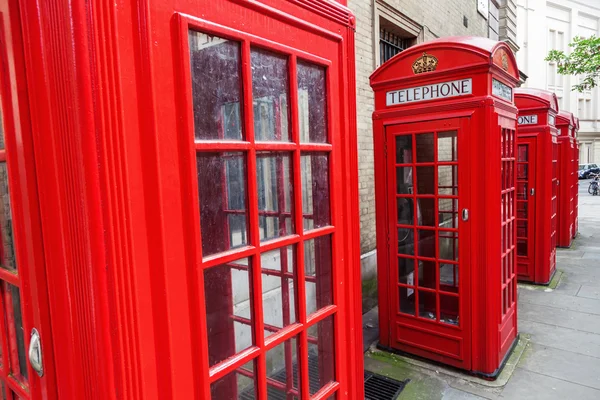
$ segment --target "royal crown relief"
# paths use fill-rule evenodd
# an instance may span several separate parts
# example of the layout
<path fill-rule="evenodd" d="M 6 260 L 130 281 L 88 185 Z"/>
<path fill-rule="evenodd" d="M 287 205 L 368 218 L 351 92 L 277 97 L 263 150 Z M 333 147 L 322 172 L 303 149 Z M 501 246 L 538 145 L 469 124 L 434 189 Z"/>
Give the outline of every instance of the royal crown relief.
<path fill-rule="evenodd" d="M 419 74 L 427 72 L 431 72 L 436 70 L 438 63 L 438 59 L 434 56 L 426 54 L 428 53 L 423 53 L 423 55 L 415 60 L 412 65 L 412 67 L 414 74 Z"/>

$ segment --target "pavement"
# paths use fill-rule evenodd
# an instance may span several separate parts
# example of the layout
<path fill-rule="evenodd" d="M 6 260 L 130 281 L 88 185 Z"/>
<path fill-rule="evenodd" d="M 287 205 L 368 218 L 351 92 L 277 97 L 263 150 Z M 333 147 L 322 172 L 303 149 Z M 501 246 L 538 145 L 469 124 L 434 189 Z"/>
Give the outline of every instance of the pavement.
<path fill-rule="evenodd" d="M 559 399 L 600 400 L 600 196 L 592 196 L 587 193 L 589 181 L 581 180 L 579 190 L 579 233 L 571 248 L 557 250 L 557 270 L 562 273 L 556 284 L 550 287 L 537 287 L 519 284 L 518 299 L 519 330 L 521 335 L 520 349 L 496 382 L 483 381 L 458 371 L 374 350 L 373 344 L 377 339 L 377 308 L 363 315 L 363 325 L 366 369 L 401 380 L 411 379 L 398 399 L 422 400 L 466 400 L 489 399 L 531 400 Z"/>

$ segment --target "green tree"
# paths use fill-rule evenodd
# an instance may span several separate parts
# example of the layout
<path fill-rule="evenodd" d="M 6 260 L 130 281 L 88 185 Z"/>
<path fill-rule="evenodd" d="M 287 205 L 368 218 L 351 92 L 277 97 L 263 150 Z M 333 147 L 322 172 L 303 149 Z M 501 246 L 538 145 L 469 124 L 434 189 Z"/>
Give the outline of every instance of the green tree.
<path fill-rule="evenodd" d="M 588 38 L 575 37 L 569 45 L 572 49 L 570 54 L 566 55 L 563 51 L 551 50 L 546 58 L 546 61 L 556 62 L 558 67 L 558 73 L 565 75 L 575 75 L 581 77 L 579 84 L 574 85 L 573 89 L 581 92 L 596 87 L 600 82 L 600 37 L 592 36 Z"/>

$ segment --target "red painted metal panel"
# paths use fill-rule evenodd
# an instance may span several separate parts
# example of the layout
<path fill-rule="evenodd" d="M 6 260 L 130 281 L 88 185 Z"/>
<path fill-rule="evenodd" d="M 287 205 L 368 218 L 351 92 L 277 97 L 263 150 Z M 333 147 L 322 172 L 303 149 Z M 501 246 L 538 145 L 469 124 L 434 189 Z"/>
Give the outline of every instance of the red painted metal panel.
<path fill-rule="evenodd" d="M 555 94 L 544 90 L 519 88 L 515 90 L 515 103 L 519 110 L 518 143 L 529 143 L 535 139 L 535 173 L 533 185 L 528 187 L 528 193 L 524 194 L 530 203 L 534 203 L 535 211 L 528 223 L 533 224 L 535 242 L 533 250 L 532 262 L 527 269 L 520 270 L 519 279 L 530 282 L 548 285 L 556 269 L 556 248 L 557 242 L 559 182 L 558 171 L 558 131 L 555 125 L 558 111 L 558 105 Z M 519 256 L 519 262 L 523 262 L 524 258 Z"/>
<path fill-rule="evenodd" d="M 33 207 L 44 222 L 42 233 L 27 232 L 26 242 L 37 234 L 44 239 L 31 243 L 31 260 L 19 254 L 22 266 L 33 260 L 36 268 L 21 270 L 17 278 L 0 272 L 0 278 L 26 291 L 25 328 L 37 327 L 48 342 L 44 359 L 52 367 L 52 350 L 62 355 L 56 362 L 41 381 L 29 373 L 30 392 L 18 387 L 6 369 L 0 369 L 0 378 L 22 398 L 48 398 L 207 399 L 238 392 L 243 389 L 236 379 L 249 379 L 256 398 L 267 399 L 269 389 L 286 390 L 288 397 L 363 399 L 357 159 L 354 93 L 354 18 L 346 6 L 321 0 L 207 1 L 177 0 L 159 3 L 147 1 L 90 5 L 52 1 L 21 3 L 20 17 L 27 21 L 23 28 L 24 59 L 8 54 L 26 67 L 27 79 L 10 78 L 29 99 L 18 99 L 31 107 L 31 115 L 19 114 L 25 125 L 31 119 L 36 168 L 24 168 L 29 176 L 11 176 L 26 183 L 28 199 L 21 199 L 16 188 L 13 202 Z M 223 76 L 222 89 L 234 75 L 239 78 L 238 93 L 220 104 L 219 117 L 205 125 L 217 136 L 204 142 L 195 130 L 212 110 L 205 105 L 196 110 L 192 52 L 229 42 L 237 44 L 238 71 L 212 70 L 212 81 Z M 287 79 L 287 101 L 273 100 L 275 136 L 263 142 L 257 135 L 262 112 L 253 89 L 271 80 L 267 73 L 283 72 Z M 267 321 L 264 290 L 273 277 L 280 281 L 283 328 Z M 287 68 L 269 70 L 256 82 L 252 67 L 254 51 L 285 60 Z M 278 154 L 271 179 L 275 201 L 266 207 L 263 191 L 266 152 Z M 267 359 L 284 347 L 286 384 L 269 376 Z M 282 265 L 293 264 L 293 270 L 274 272 L 262 259 L 265 253 L 278 253 Z M 239 314 L 239 286 L 245 273 L 249 313 Z M 262 239 L 261 223 L 276 218 L 279 235 Z M 203 32 L 210 42 L 190 48 L 189 30 Z M 236 108 L 243 140 L 229 140 Z M 324 138 L 304 140 L 301 129 L 323 128 Z M 299 87 L 302 79 L 313 77 L 320 70 L 322 87 Z M 249 326 L 249 346 L 238 350 L 239 331 Z M 14 352 L 16 340 L 2 340 L 2 355 Z M 230 186 L 235 169 L 241 170 L 242 185 Z M 214 211 L 202 201 L 207 198 L 223 203 Z M 299 383 L 292 378 L 293 364 L 298 363 Z M 35 197 L 36 177 L 41 192 L 39 207 Z M 230 233 L 243 222 L 239 237 Z M 15 35 L 22 29 L 11 25 L 8 29 Z M 32 144 L 23 139 L 32 158 Z M 16 226 L 16 237 L 27 229 Z"/>
<path fill-rule="evenodd" d="M 380 68 L 370 77 L 375 93 L 374 134 L 375 155 L 380 334 L 380 347 L 408 352 L 488 376 L 496 376 L 517 336 L 516 284 L 516 109 L 512 103 L 512 91 L 519 79 L 514 57 L 505 44 L 481 38 L 443 38 L 408 49 Z"/>
<path fill-rule="evenodd" d="M 573 185 L 573 201 L 574 205 L 573 218 L 573 238 L 575 238 L 578 232 L 578 216 L 579 184 L 579 178 L 576 172 L 573 177 L 574 182 Z M 574 117 L 574 122 L 573 134 L 574 142 L 574 154 L 573 158 L 574 162 L 574 170 L 578 171 L 580 153 L 579 150 L 579 143 L 577 139 L 577 132 L 579 129 L 579 118 Z"/>
<path fill-rule="evenodd" d="M 574 186 L 578 178 L 575 163 L 575 143 L 573 133 L 575 122 L 573 114 L 562 111 L 556 116 L 556 126 L 559 131 L 559 135 L 558 139 L 559 149 L 558 170 L 559 178 L 558 192 L 559 196 L 558 201 L 558 220 L 557 247 L 570 247 L 573 239 L 575 230 L 574 223 L 575 203 L 574 190 Z"/>

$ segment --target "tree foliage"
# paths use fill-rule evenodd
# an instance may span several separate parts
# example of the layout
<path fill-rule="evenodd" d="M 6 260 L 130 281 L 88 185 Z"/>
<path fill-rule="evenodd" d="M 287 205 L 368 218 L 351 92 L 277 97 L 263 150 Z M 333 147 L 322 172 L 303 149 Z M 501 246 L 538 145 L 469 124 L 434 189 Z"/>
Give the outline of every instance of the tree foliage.
<path fill-rule="evenodd" d="M 555 50 L 551 50 L 546 58 L 546 61 L 556 62 L 558 67 L 558 73 L 564 75 L 575 75 L 580 77 L 579 84 L 574 85 L 573 89 L 582 92 L 598 86 L 600 78 L 600 37 L 592 36 L 588 38 L 576 37 L 569 45 L 572 49 L 570 54 L 566 54 L 562 51 Z"/>

